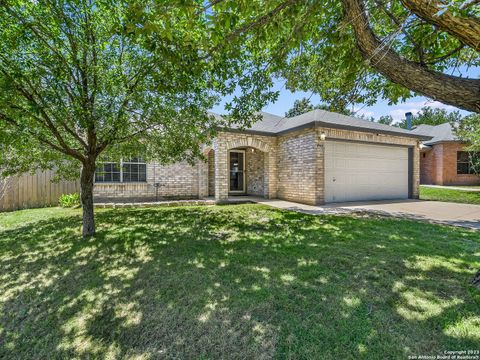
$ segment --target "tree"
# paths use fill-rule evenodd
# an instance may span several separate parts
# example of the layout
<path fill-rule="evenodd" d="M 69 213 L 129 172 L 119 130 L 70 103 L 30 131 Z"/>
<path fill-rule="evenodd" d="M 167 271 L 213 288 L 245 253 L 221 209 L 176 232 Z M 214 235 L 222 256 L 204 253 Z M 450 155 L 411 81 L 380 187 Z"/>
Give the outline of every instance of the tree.
<path fill-rule="evenodd" d="M 229 24 L 223 37 L 233 45 L 235 41 L 249 47 L 251 53 L 264 57 L 272 72 L 287 79 L 287 88 L 294 90 L 312 91 L 320 95 L 322 101 L 332 104 L 344 103 L 348 104 L 363 103 L 371 106 L 380 96 L 394 103 L 418 94 L 473 112 L 480 112 L 480 79 L 469 78 L 462 69 L 480 65 L 480 8 L 476 1 L 404 0 L 328 0 L 324 1 L 288 0 L 265 1 L 261 0 L 237 1 L 212 1 L 215 5 L 217 21 Z"/>
<path fill-rule="evenodd" d="M 383 115 L 385 116 L 381 116 L 378 120 L 378 123 L 386 125 L 392 125 L 393 123 L 393 117 L 390 115 Z"/>
<path fill-rule="evenodd" d="M 455 111 L 449 112 L 445 109 L 437 108 L 433 108 L 426 106 L 420 110 L 418 114 L 412 116 L 412 127 L 417 126 L 423 124 L 436 126 L 445 123 L 457 124 L 461 121 L 462 117 L 459 111 Z M 406 129 L 408 128 L 407 120 L 403 119 L 402 121 L 395 125 Z"/>
<path fill-rule="evenodd" d="M 236 50 L 231 58 L 224 52 L 212 51 L 218 38 L 218 29 L 209 22 L 207 13 L 197 0 L 157 3 L 114 2 L 99 0 L 83 0 L 64 2 L 35 2 L 11 0 L 0 2 L 0 163 L 4 176 L 38 169 L 56 169 L 62 177 L 80 178 L 83 213 L 83 236 L 95 234 L 93 202 L 93 185 L 97 159 L 107 156 L 113 159 L 141 154 L 145 158 L 154 158 L 164 162 L 185 160 L 193 162 L 200 155 L 200 145 L 211 137 L 218 126 L 224 126 L 226 122 L 207 115 L 207 111 L 222 97 L 239 87 L 243 92 L 229 105 L 232 115 L 231 121 L 243 120 L 241 126 L 253 119 L 250 115 L 276 94 L 262 90 L 271 84 L 253 62 Z"/>
<path fill-rule="evenodd" d="M 294 106 L 285 113 L 285 117 L 294 117 L 313 110 L 318 109 L 326 110 L 327 111 L 340 113 L 346 115 L 354 115 L 350 110 L 337 106 L 324 104 L 312 105 L 309 99 L 305 98 L 294 101 Z"/>
<path fill-rule="evenodd" d="M 303 98 L 299 100 L 295 100 L 292 108 L 291 108 L 285 113 L 285 117 L 290 118 L 290 117 L 294 117 L 308 112 L 314 110 L 314 106 L 311 104 L 310 100 L 306 98 Z"/>

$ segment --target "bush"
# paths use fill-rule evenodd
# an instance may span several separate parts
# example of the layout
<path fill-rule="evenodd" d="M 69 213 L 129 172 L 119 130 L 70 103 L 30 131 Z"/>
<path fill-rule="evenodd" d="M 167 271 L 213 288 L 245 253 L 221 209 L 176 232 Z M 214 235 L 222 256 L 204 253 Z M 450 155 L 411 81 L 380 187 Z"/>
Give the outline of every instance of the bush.
<path fill-rule="evenodd" d="M 74 193 L 72 194 L 62 194 L 59 199 L 59 204 L 61 207 L 68 208 L 80 206 L 80 197 L 78 193 Z"/>

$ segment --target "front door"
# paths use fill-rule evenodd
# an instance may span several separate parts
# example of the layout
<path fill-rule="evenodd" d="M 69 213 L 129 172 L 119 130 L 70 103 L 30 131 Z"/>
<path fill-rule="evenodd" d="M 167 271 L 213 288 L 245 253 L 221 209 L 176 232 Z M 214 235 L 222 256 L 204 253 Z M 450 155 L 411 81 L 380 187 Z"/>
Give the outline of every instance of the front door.
<path fill-rule="evenodd" d="M 230 150 L 229 153 L 229 192 L 234 193 L 245 193 L 245 171 L 244 173 L 245 165 L 245 151 L 241 150 Z"/>

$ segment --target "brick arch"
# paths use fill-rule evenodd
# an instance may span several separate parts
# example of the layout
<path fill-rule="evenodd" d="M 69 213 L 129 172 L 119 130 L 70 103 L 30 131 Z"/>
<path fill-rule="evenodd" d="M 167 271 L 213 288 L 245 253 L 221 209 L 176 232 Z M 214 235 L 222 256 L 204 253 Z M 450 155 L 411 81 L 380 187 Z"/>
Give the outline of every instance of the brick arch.
<path fill-rule="evenodd" d="M 234 140 L 229 141 L 227 144 L 227 150 L 228 150 L 241 147 L 250 147 L 255 148 L 261 151 L 266 153 L 270 152 L 270 145 L 265 142 L 261 140 L 254 138 L 246 138 L 242 137 Z"/>
<path fill-rule="evenodd" d="M 208 146 L 204 145 L 202 148 L 202 154 L 207 157 L 211 150 L 215 151 L 214 147 L 212 146 Z"/>

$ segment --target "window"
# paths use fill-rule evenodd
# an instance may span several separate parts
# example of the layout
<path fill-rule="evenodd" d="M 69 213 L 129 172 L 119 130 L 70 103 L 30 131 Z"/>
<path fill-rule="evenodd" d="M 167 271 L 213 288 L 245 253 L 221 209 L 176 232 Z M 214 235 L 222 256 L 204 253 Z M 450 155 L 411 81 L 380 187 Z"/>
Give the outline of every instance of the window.
<path fill-rule="evenodd" d="M 142 159 L 138 158 L 133 158 L 129 160 L 122 163 L 123 182 L 146 182 L 146 164 Z"/>
<path fill-rule="evenodd" d="M 478 163 L 480 159 L 480 153 L 476 153 L 463 151 L 459 151 L 458 153 L 457 151 L 457 174 L 474 174 L 475 172 L 475 168 L 474 164 Z"/>
<path fill-rule="evenodd" d="M 98 165 L 95 174 L 95 182 L 120 182 L 121 176 L 120 168 L 117 163 L 111 162 L 105 162 Z"/>
<path fill-rule="evenodd" d="M 95 174 L 95 182 L 146 182 L 146 164 L 142 158 L 133 158 L 126 160 L 121 160 L 120 164 L 113 162 L 103 162 L 98 165 Z"/>

